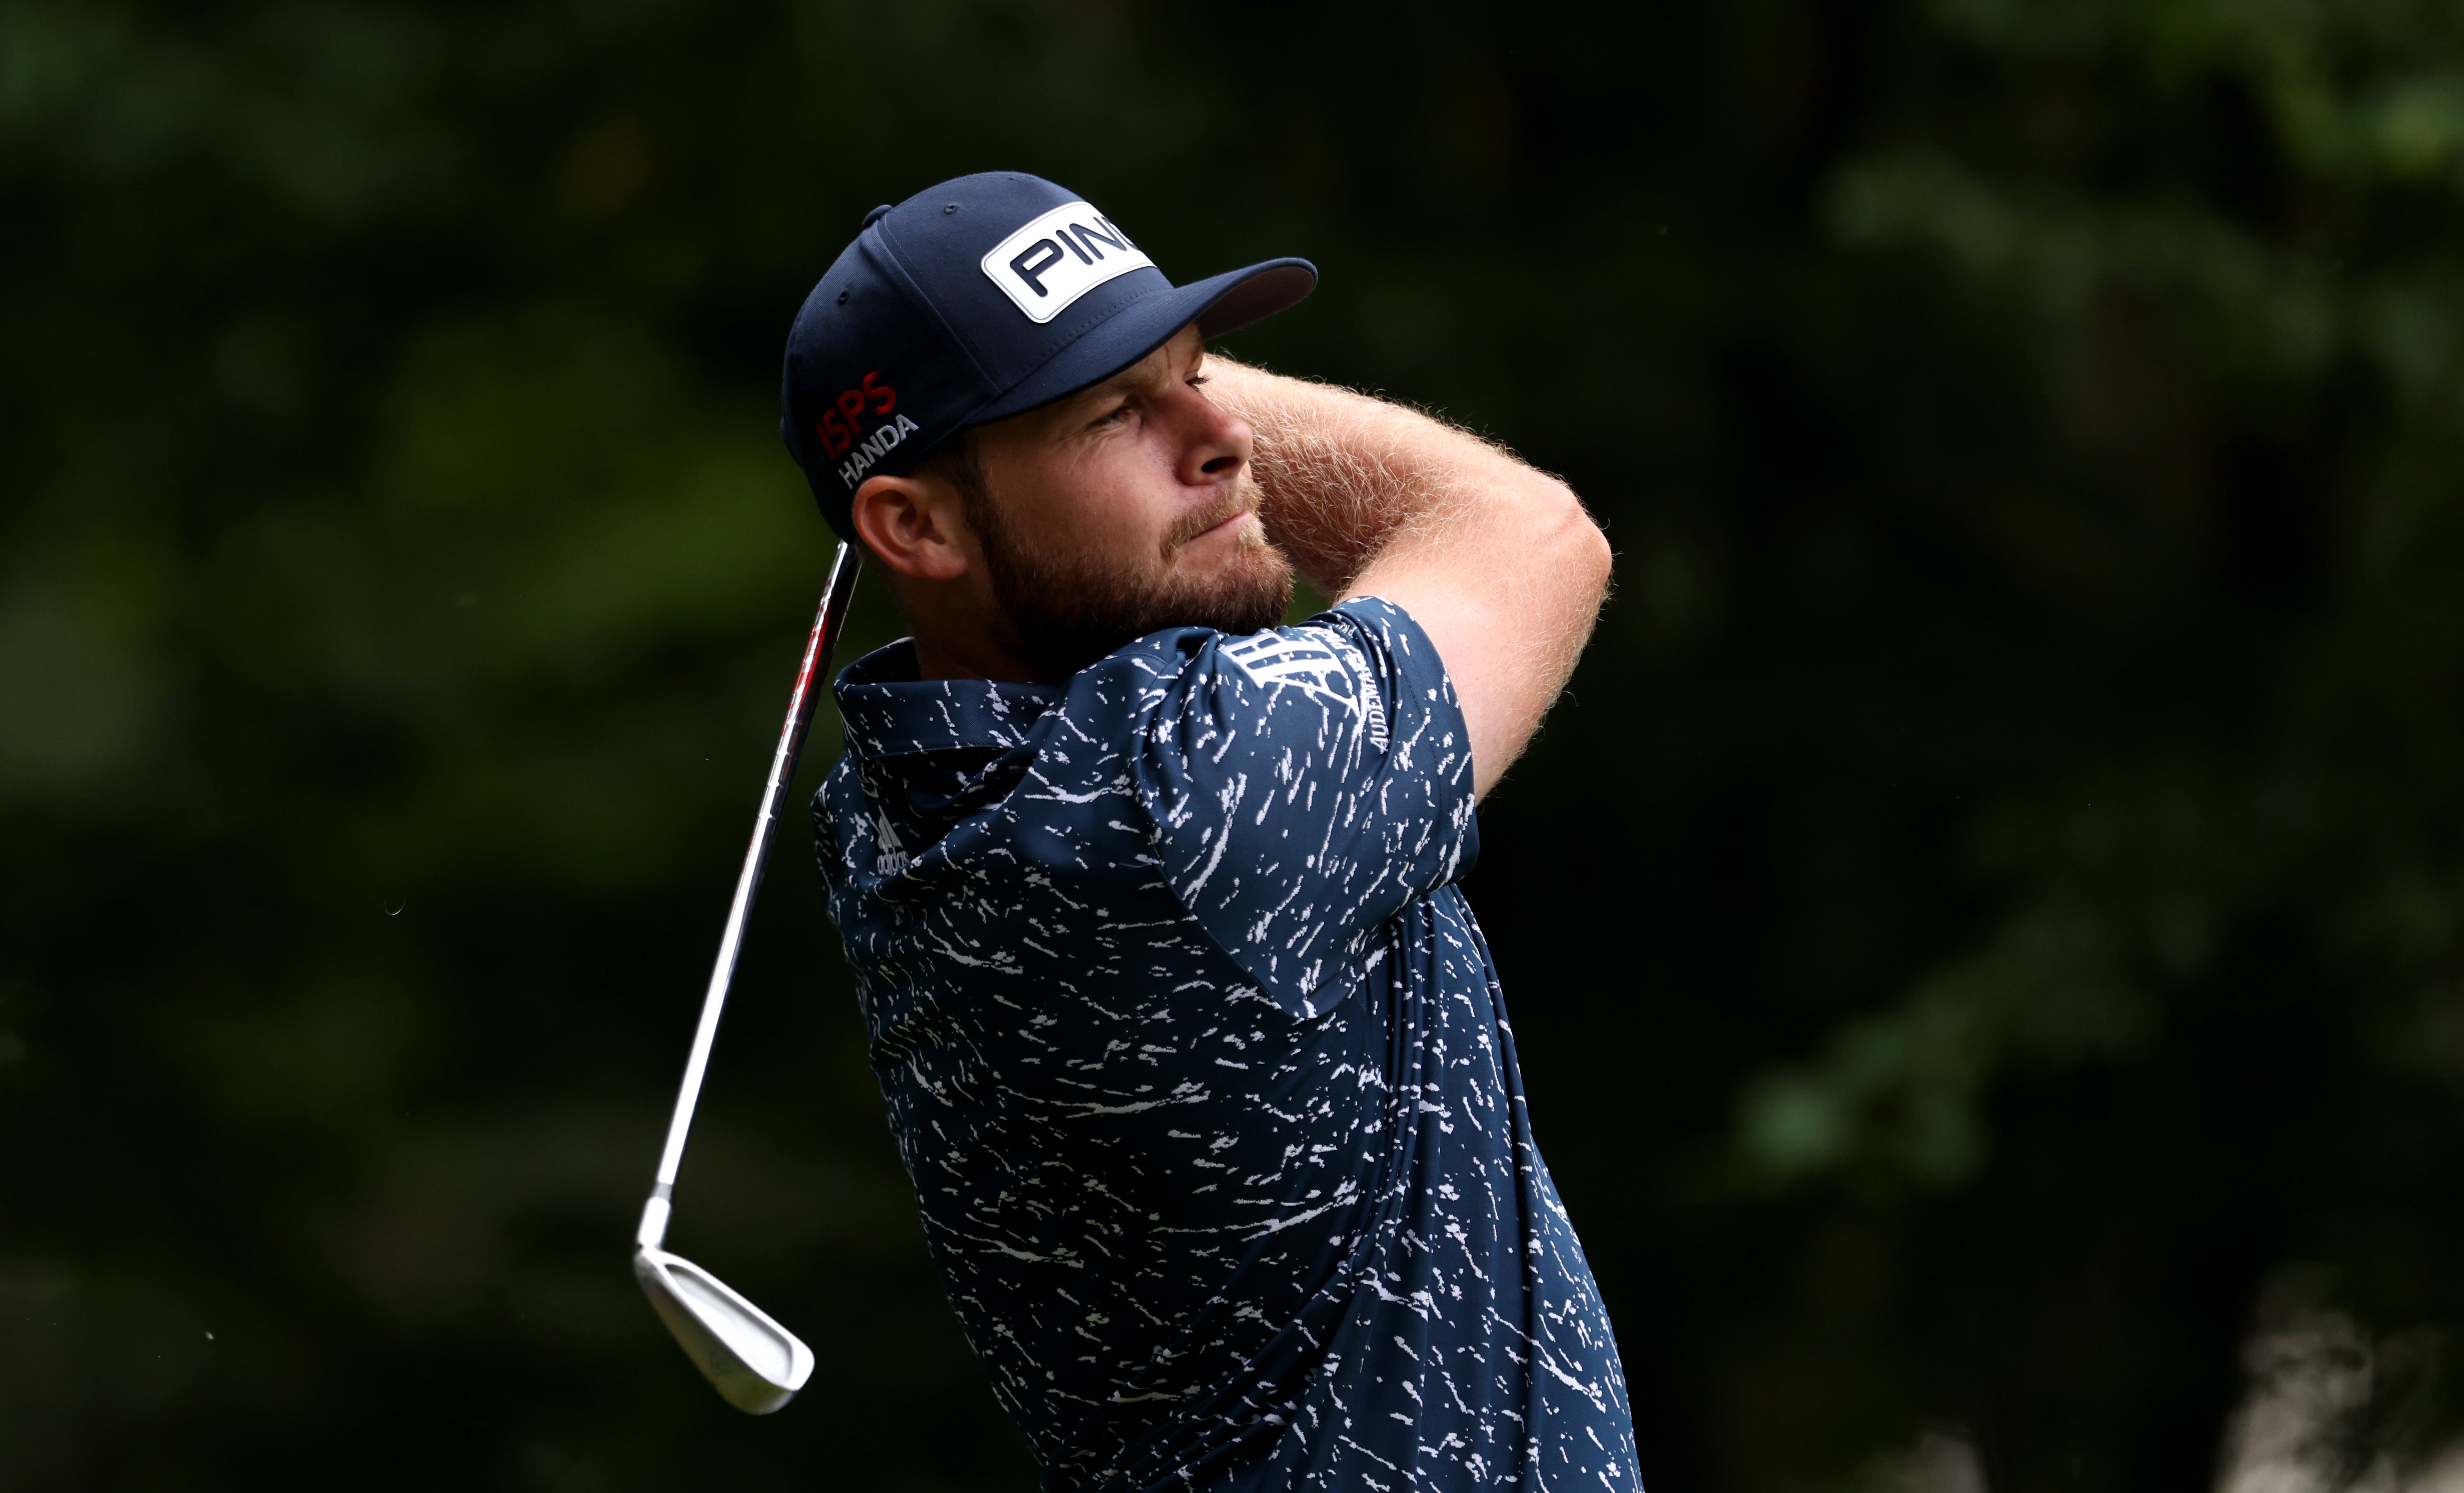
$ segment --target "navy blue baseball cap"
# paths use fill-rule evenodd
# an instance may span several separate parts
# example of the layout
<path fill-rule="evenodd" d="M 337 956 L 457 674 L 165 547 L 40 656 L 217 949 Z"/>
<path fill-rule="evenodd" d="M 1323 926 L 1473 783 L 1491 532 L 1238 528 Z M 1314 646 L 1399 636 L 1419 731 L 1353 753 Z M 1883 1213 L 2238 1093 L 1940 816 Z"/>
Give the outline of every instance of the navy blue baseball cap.
<path fill-rule="evenodd" d="M 1029 174 L 985 173 L 954 179 L 873 213 L 805 300 L 788 336 L 782 389 L 782 434 L 834 532 L 852 539 L 852 495 L 869 475 L 905 473 L 953 435 L 1074 394 L 1137 362 L 1193 322 L 1208 338 L 1234 330 L 1298 302 L 1316 286 L 1316 270 L 1306 259 L 1275 259 L 1176 288 L 1117 225 L 1074 193 Z"/>

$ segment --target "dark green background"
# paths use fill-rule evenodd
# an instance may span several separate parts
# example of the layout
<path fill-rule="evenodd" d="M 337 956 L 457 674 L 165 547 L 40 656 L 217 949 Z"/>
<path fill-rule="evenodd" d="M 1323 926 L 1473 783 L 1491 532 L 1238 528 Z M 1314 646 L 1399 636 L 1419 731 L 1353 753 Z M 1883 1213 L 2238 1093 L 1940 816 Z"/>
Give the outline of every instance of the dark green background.
<path fill-rule="evenodd" d="M 1093 197 L 1180 278 L 1297 252 L 1326 274 L 1304 308 L 1235 340 L 1240 354 L 1430 405 L 1571 478 L 1618 547 L 1619 587 L 1567 704 L 1489 807 L 1472 893 L 1507 976 L 1540 1134 L 1617 1319 L 1653 1493 L 1884 1487 L 1888 1453 L 1930 1428 L 1973 1438 L 1993 1490 L 2207 1488 L 2255 1330 L 2308 1311 L 2349 1315 L 2374 1388 L 2334 1426 L 2349 1470 L 2441 1445 L 2458 1389 L 2438 1368 L 2464 1289 L 2464 11 L 2405 0 L 1768 0 L 1638 6 L 589 3 L 371 5 L 7 0 L 0 10 L 0 1474 L 9 1488 L 1009 1488 L 1035 1476 L 975 1371 L 925 1260 L 801 833 L 773 872 L 683 1185 L 674 1241 L 806 1335 L 822 1358 L 811 1389 L 774 1419 L 739 1418 L 701 1384 L 635 1294 L 626 1248 L 828 541 L 774 434 L 783 328 L 864 209 L 965 169 L 1032 168 Z M 851 648 L 894 631 L 878 587 L 861 601 Z"/>

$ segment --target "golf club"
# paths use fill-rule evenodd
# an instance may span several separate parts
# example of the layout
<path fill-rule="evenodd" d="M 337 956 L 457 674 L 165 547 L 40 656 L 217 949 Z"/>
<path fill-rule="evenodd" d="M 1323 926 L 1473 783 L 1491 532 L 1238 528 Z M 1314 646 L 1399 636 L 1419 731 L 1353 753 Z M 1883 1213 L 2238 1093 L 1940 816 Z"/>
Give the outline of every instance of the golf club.
<path fill-rule="evenodd" d="M 805 1384 L 815 1361 L 805 1343 L 708 1272 L 661 1247 L 671 1213 L 672 1190 L 716 1032 L 773 837 L 852 596 L 862 560 L 851 544 L 841 543 L 799 670 L 744 864 L 740 871 L 654 1181 L 637 1230 L 634 1272 L 652 1306 L 704 1374 L 730 1403 L 750 1414 L 765 1415 L 783 1406 Z"/>

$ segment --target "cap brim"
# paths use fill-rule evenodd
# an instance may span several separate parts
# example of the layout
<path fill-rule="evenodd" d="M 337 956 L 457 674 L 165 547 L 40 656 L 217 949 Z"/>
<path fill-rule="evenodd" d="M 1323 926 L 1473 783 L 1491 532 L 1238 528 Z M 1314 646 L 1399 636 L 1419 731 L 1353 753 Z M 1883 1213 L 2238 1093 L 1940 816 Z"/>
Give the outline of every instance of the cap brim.
<path fill-rule="evenodd" d="M 1307 259 L 1284 258 L 1248 266 L 1134 301 L 1064 347 L 1014 387 L 966 420 L 965 428 L 984 425 L 1036 408 L 1097 384 L 1147 356 L 1193 322 L 1203 337 L 1221 336 L 1294 305 L 1315 288 L 1318 273 Z"/>

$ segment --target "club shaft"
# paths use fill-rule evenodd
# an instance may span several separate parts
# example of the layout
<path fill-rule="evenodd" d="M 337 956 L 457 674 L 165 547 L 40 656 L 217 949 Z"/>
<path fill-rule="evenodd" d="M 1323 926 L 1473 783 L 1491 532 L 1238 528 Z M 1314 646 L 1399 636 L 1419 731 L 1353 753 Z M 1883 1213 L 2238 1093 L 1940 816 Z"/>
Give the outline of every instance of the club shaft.
<path fill-rule="evenodd" d="M 724 928 L 649 1199 L 639 1231 L 639 1242 L 655 1247 L 663 1242 L 671 1192 L 703 1084 L 715 1038 L 738 960 L 744 931 L 758 895 L 772 844 L 820 695 L 825 690 L 830 661 L 848 610 L 862 559 L 850 544 L 842 543 L 832 563 L 827 583 L 805 648 L 773 758 L 757 820 Z"/>

